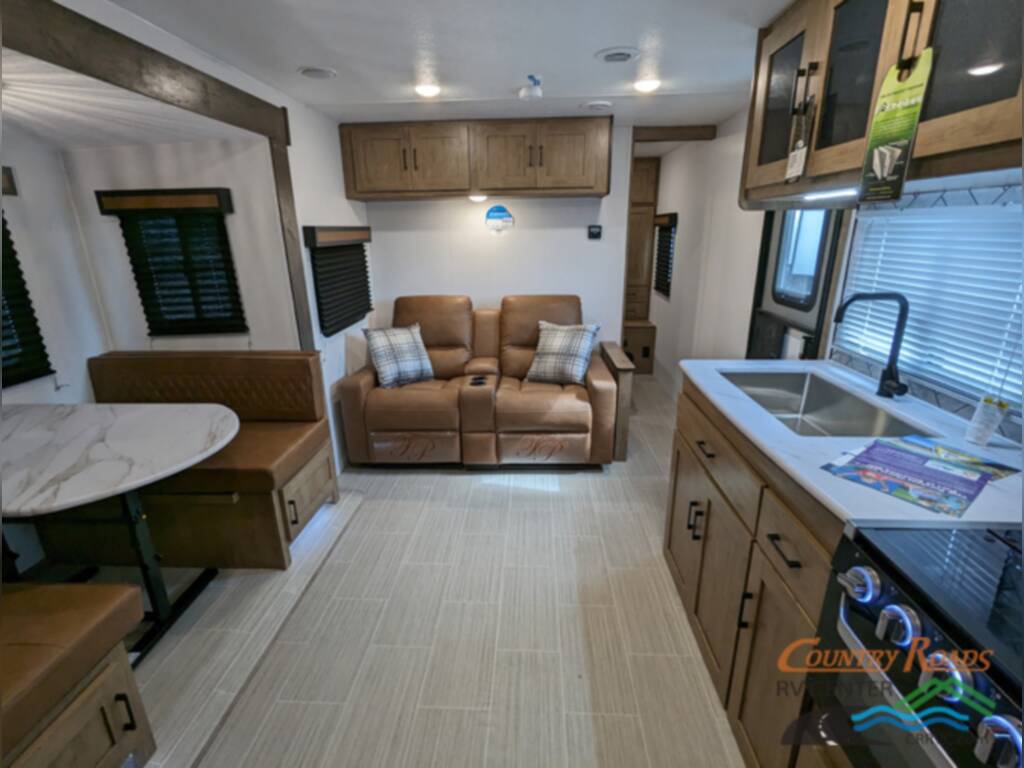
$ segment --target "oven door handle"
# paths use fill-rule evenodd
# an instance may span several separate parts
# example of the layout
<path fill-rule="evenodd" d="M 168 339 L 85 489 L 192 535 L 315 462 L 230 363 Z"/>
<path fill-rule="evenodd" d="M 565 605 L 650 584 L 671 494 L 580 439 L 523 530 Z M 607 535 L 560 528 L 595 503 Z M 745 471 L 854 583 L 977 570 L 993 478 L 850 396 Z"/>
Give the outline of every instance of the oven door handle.
<path fill-rule="evenodd" d="M 866 648 L 847 621 L 848 602 L 846 593 L 841 593 L 836 629 L 843 642 L 849 649 L 858 651 L 861 659 L 860 666 L 876 686 L 890 706 L 901 711 L 906 711 L 896 686 L 884 671 L 871 661 Z M 956 768 L 957 764 L 949 756 L 928 728 L 922 724 L 918 734 L 917 744 L 926 754 L 930 762 L 937 768 Z"/>

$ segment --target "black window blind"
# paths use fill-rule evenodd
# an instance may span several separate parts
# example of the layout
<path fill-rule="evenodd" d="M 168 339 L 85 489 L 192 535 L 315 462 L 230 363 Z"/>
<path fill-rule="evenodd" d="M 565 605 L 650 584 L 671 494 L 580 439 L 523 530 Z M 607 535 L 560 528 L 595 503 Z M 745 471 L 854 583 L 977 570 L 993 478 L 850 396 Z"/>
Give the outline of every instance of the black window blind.
<path fill-rule="evenodd" d="M 46 349 L 6 220 L 2 220 L 2 299 L 2 375 L 4 387 L 35 379 L 53 373 Z"/>
<path fill-rule="evenodd" d="M 312 263 L 319 320 L 322 333 L 326 336 L 330 336 L 361 320 L 373 309 L 370 288 L 369 274 L 364 243 L 311 248 Z"/>
<path fill-rule="evenodd" d="M 223 214 L 219 212 L 171 211 L 139 212 L 119 213 L 121 226 L 148 327 L 150 336 L 244 333 L 248 330 L 239 291 Z"/>
<path fill-rule="evenodd" d="M 670 297 L 671 289 L 674 246 L 676 227 L 676 214 L 671 214 L 656 216 L 656 243 L 654 289 L 666 298 Z"/>

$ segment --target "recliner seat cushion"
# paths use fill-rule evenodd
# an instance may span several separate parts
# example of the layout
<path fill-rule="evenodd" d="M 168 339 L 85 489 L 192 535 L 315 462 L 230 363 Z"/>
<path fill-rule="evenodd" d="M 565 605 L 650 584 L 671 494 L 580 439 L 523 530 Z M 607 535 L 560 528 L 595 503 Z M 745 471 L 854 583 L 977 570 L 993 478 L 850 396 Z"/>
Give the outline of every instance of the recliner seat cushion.
<path fill-rule="evenodd" d="M 531 382 L 508 376 L 502 376 L 496 396 L 496 427 L 498 432 L 544 432 L 581 433 L 591 431 L 592 413 L 587 389 L 582 386 Z"/>
<path fill-rule="evenodd" d="M 70 693 L 143 618 L 142 597 L 138 587 L 118 584 L 4 584 L 0 605 L 0 700 L 2 704 L 2 753 L 7 754 Z"/>
<path fill-rule="evenodd" d="M 365 426 L 369 433 L 389 431 L 446 431 L 459 429 L 459 391 L 463 378 L 447 380 L 434 379 L 389 389 L 375 388 L 367 394 L 365 410 Z"/>
<path fill-rule="evenodd" d="M 309 462 L 330 438 L 329 426 L 326 418 L 316 422 L 277 422 L 247 421 L 241 423 L 238 434 L 225 448 L 196 465 L 147 488 L 145 492 L 168 493 L 256 493 L 273 491 L 281 488 L 304 466 Z"/>

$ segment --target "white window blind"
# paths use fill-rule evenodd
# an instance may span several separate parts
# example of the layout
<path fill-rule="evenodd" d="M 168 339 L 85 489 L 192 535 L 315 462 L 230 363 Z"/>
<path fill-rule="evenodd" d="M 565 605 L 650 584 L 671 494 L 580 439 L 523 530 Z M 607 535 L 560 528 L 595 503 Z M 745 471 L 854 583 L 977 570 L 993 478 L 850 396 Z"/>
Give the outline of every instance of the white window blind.
<path fill-rule="evenodd" d="M 863 210 L 858 215 L 843 298 L 856 292 L 899 291 L 910 301 L 910 314 L 899 363 L 900 372 L 973 400 L 986 393 L 999 394 L 1020 410 L 1022 385 L 1022 256 L 1024 252 L 1024 227 L 1019 186 L 988 196 L 994 204 L 948 205 L 941 199 L 933 207 Z M 834 343 L 841 350 L 879 362 L 886 361 L 898 309 L 893 302 L 859 302 L 851 306 L 843 323 L 838 326 Z"/>

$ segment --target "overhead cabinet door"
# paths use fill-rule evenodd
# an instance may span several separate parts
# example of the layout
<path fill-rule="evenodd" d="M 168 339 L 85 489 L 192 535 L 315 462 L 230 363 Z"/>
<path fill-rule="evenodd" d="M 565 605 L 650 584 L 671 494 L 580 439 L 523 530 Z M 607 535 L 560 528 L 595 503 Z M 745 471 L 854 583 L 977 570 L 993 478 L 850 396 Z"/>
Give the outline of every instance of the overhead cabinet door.
<path fill-rule="evenodd" d="M 482 191 L 533 188 L 537 186 L 537 128 L 534 122 L 502 122 L 477 122 L 473 129 L 473 189 Z"/>
<path fill-rule="evenodd" d="M 408 143 L 411 156 L 413 189 L 425 191 L 457 191 L 469 189 L 469 138 L 468 127 L 465 123 L 446 122 L 442 123 L 412 123 L 407 128 Z"/>
<path fill-rule="evenodd" d="M 653 255 L 654 209 L 649 206 L 635 206 L 630 209 L 628 220 L 627 237 L 627 286 L 634 286 L 649 290 L 651 279 L 651 268 Z"/>
<path fill-rule="evenodd" d="M 538 127 L 537 185 L 542 188 L 569 188 L 592 189 L 598 186 L 598 180 L 602 174 L 607 176 L 608 134 L 603 123 L 587 119 L 543 120 Z"/>
<path fill-rule="evenodd" d="M 355 173 L 355 188 L 361 192 L 389 192 L 410 190 L 413 182 L 405 129 L 400 125 L 374 125 L 350 127 L 351 150 Z"/>

